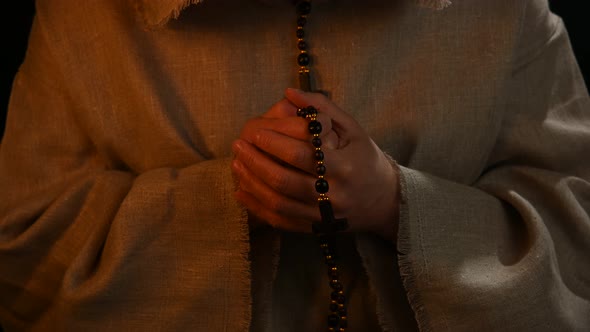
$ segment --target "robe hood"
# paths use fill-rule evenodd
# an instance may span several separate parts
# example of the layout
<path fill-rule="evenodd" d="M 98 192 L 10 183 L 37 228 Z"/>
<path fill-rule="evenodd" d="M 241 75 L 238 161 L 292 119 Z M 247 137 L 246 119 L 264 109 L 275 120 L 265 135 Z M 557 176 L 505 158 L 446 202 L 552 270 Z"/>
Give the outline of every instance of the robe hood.
<path fill-rule="evenodd" d="M 150 26 L 160 26 L 165 24 L 170 20 L 178 17 L 185 8 L 193 4 L 199 4 L 205 0 L 135 0 L 136 7 L 145 21 Z M 421 6 L 439 10 L 451 5 L 451 0 L 412 0 L 417 2 Z"/>

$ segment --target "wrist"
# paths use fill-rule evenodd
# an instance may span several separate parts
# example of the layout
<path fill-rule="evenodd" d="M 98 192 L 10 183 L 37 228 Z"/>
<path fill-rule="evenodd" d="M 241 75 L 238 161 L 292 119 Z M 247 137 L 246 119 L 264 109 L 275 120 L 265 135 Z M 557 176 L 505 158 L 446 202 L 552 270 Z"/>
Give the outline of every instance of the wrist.
<path fill-rule="evenodd" d="M 387 154 L 383 153 L 387 161 L 390 170 L 388 179 L 383 187 L 385 191 L 380 204 L 383 208 L 383 213 L 378 224 L 377 234 L 386 239 L 395 242 L 397 241 L 400 207 L 400 198 L 401 194 L 399 184 L 399 167 L 393 158 Z"/>

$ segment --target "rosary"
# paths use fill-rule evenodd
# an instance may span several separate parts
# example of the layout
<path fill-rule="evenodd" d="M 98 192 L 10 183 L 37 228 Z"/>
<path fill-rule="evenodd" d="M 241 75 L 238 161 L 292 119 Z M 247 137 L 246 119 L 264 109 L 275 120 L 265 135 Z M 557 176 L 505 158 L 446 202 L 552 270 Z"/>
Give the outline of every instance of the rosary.
<path fill-rule="evenodd" d="M 348 318 L 344 290 L 339 278 L 339 272 L 336 262 L 335 253 L 329 239 L 337 232 L 349 228 L 346 219 L 336 219 L 328 195 L 329 185 L 324 176 L 326 172 L 326 167 L 324 163 L 324 154 L 321 148 L 322 142 L 320 135 L 322 131 L 322 124 L 317 120 L 318 110 L 313 106 L 297 109 L 297 116 L 309 119 L 308 130 L 312 136 L 311 143 L 315 150 L 316 171 L 317 179 L 315 183 L 315 190 L 319 195 L 317 199 L 321 217 L 321 222 L 313 222 L 312 229 L 318 238 L 328 271 L 331 290 L 330 313 L 327 318 L 328 331 L 344 332 L 348 326 Z M 307 18 L 311 10 L 311 0 L 300 0 L 296 2 L 297 20 L 297 46 L 299 53 L 297 60 L 299 67 L 299 81 L 300 89 L 307 92 L 312 91 L 310 67 L 311 61 L 308 51 L 308 46 L 305 40 L 305 32 L 304 28 L 307 22 Z"/>

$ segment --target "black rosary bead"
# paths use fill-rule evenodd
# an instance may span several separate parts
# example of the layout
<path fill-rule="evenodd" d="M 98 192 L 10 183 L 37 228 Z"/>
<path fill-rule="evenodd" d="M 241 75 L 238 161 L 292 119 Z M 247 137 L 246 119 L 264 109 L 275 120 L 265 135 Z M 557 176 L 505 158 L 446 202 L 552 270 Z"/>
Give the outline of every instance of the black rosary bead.
<path fill-rule="evenodd" d="M 307 21 L 306 17 L 302 16 L 300 16 L 297 20 L 297 26 L 300 27 L 304 27 L 307 22 Z"/>
<path fill-rule="evenodd" d="M 330 311 L 335 312 L 337 312 L 339 308 L 338 304 L 335 303 L 331 303 L 330 306 Z"/>
<path fill-rule="evenodd" d="M 297 32 L 296 30 L 296 34 L 297 38 L 303 38 L 305 35 L 304 29 L 302 27 L 298 27 Z"/>
<path fill-rule="evenodd" d="M 324 153 L 320 150 L 316 150 L 314 156 L 315 160 L 318 161 L 323 161 L 324 159 Z"/>
<path fill-rule="evenodd" d="M 338 300 L 341 296 L 345 296 L 340 292 L 336 291 L 332 291 L 330 295 L 331 299 L 331 300 L 339 302 L 338 301 Z"/>
<path fill-rule="evenodd" d="M 318 110 L 311 105 L 304 108 L 297 109 L 297 116 L 309 119 L 308 132 L 313 136 L 311 143 L 315 149 L 314 156 L 317 163 L 316 167 L 317 179 L 315 183 L 316 192 L 319 193 L 318 202 L 322 222 L 312 222 L 312 231 L 317 235 L 328 270 L 330 285 L 332 289 L 330 309 L 332 313 L 328 317 L 328 331 L 346 332 L 347 322 L 342 323 L 342 319 L 346 320 L 345 297 L 343 291 L 343 286 L 340 282 L 339 272 L 336 266 L 335 254 L 329 245 L 327 235 L 345 229 L 347 225 L 345 219 L 336 219 L 330 202 L 326 194 L 329 190 L 328 182 L 322 176 L 327 172 L 323 162 L 325 155 L 321 149 L 322 141 L 319 136 L 322 131 L 322 124 L 317 120 Z M 311 0 L 298 0 L 295 4 L 298 16 L 296 33 L 297 39 L 297 47 L 301 53 L 297 56 L 297 62 L 299 66 L 299 81 L 300 89 L 304 91 L 312 91 L 310 64 L 312 60 L 308 52 L 308 46 L 304 38 L 307 33 L 304 29 L 307 23 L 307 16 L 311 11 Z"/>
<path fill-rule="evenodd" d="M 333 290 L 339 291 L 343 289 L 342 284 L 336 279 L 330 281 L 330 285 Z"/>
<path fill-rule="evenodd" d="M 322 127 L 321 123 L 315 120 L 311 121 L 310 121 L 308 125 L 308 130 L 310 134 L 320 134 L 322 131 Z"/>
<path fill-rule="evenodd" d="M 310 58 L 308 54 L 306 53 L 301 53 L 297 58 L 297 62 L 300 66 L 305 67 L 303 66 L 308 66 L 310 62 Z"/>
<path fill-rule="evenodd" d="M 298 49 L 303 51 L 307 50 L 307 43 L 304 41 L 299 41 L 297 45 Z"/>
<path fill-rule="evenodd" d="M 329 275 L 330 279 L 337 279 L 339 276 L 339 274 L 337 270 L 331 269 L 328 272 L 328 277 Z"/>
<path fill-rule="evenodd" d="M 308 15 L 311 11 L 311 3 L 310 1 L 302 0 L 304 1 L 300 1 L 296 6 L 297 14 L 302 15 Z"/>
<path fill-rule="evenodd" d="M 323 194 L 327 193 L 329 190 L 329 186 L 328 182 L 324 179 L 318 179 L 315 183 L 315 188 L 317 193 Z"/>
<path fill-rule="evenodd" d="M 317 148 L 321 147 L 322 143 L 321 139 L 318 137 L 314 137 L 312 140 L 312 145 Z"/>
<path fill-rule="evenodd" d="M 326 259 L 326 265 L 329 267 L 336 267 L 336 261 L 332 258 L 330 259 Z"/>
<path fill-rule="evenodd" d="M 331 300 L 335 301 L 339 304 L 344 304 L 346 300 L 344 294 L 338 291 L 333 291 L 331 294 Z"/>
<path fill-rule="evenodd" d="M 343 328 L 347 328 L 348 326 L 348 321 L 347 316 L 341 316 L 340 319 L 340 327 Z"/>
<path fill-rule="evenodd" d="M 340 321 L 340 317 L 336 314 L 330 314 L 328 317 L 328 326 L 332 327 L 336 327 L 338 326 Z"/>

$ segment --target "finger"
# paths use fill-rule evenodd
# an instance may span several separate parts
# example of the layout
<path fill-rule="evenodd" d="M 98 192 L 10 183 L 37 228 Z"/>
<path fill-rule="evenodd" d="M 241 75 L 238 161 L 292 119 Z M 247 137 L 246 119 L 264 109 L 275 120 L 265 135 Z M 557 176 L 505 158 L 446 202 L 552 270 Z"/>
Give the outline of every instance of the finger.
<path fill-rule="evenodd" d="M 273 158 L 305 173 L 311 174 L 315 173 L 314 150 L 310 143 L 298 140 L 267 130 L 260 130 L 258 135 L 250 142 L 238 139 L 233 143 L 232 147 L 233 151 L 236 156 L 240 155 L 246 164 L 250 165 L 255 162 L 250 160 L 261 156 L 254 151 L 259 150 Z M 247 148 L 250 146 L 254 148 L 251 149 Z"/>
<path fill-rule="evenodd" d="M 259 130 L 255 136 L 251 143 L 257 148 L 274 157 L 306 173 L 313 174 L 314 172 L 315 159 L 314 158 L 315 150 L 312 145 L 308 140 L 304 141 L 295 139 L 270 130 Z"/>
<path fill-rule="evenodd" d="M 245 124 L 241 134 L 241 138 L 250 141 L 257 129 L 266 129 L 275 131 L 283 134 L 287 136 L 302 140 L 307 140 L 312 138 L 308 128 L 309 124 L 309 120 L 294 116 L 282 118 L 276 118 L 266 117 L 262 117 L 254 118 L 250 120 Z M 325 114 L 318 114 L 316 121 L 320 122 L 322 125 L 322 132 L 319 137 L 326 136 L 332 129 L 332 122 L 329 116 Z"/>
<path fill-rule="evenodd" d="M 322 132 L 320 133 L 320 137 L 324 137 L 326 134 L 330 133 L 333 129 L 333 122 L 329 115 L 325 113 L 324 113 L 319 112 L 316 118 L 316 119 L 322 126 Z"/>
<path fill-rule="evenodd" d="M 294 117 L 280 118 L 264 118 L 260 117 L 249 120 L 245 125 L 239 138 L 249 142 L 252 142 L 261 129 L 271 130 L 292 138 L 300 140 L 307 140 L 310 136 L 308 129 L 308 121 L 298 117 L 292 116 Z"/>
<path fill-rule="evenodd" d="M 303 219 L 312 221 L 319 218 L 318 212 L 313 206 L 290 198 L 272 189 L 254 175 L 238 160 L 232 161 L 232 170 L 240 180 L 239 185 L 240 190 L 248 193 L 255 197 L 257 201 L 261 203 L 265 209 L 271 211 L 276 214 L 295 219 Z"/>
<path fill-rule="evenodd" d="M 247 209 L 249 214 L 253 215 L 256 218 L 274 228 L 290 232 L 311 233 L 311 221 L 304 219 L 295 219 L 286 217 L 268 209 L 255 197 L 246 191 L 238 190 L 234 195 L 237 201 Z"/>
<path fill-rule="evenodd" d="M 311 174 L 312 170 L 310 165 L 309 170 L 310 174 L 303 173 L 293 168 L 282 165 L 268 155 L 258 149 L 245 141 L 236 141 L 232 147 L 236 156 L 236 159 L 251 172 L 274 190 L 289 197 L 303 202 L 314 203 L 314 183 L 315 179 Z"/>
<path fill-rule="evenodd" d="M 275 191 L 303 203 L 314 205 L 317 200 L 318 194 L 315 189 L 316 173 L 317 161 L 310 162 L 311 171 L 307 174 L 301 173 L 299 171 L 287 168 L 278 164 L 263 152 L 258 150 L 253 146 L 243 141 L 239 143 L 241 151 L 236 151 L 236 159 L 250 172 Z M 345 159 L 343 155 L 339 150 L 325 149 L 325 157 L 323 164 L 326 168 L 325 179 L 330 183 L 331 191 L 336 187 L 336 193 L 340 192 L 339 188 L 346 188 L 349 180 L 355 176 L 353 164 L 349 160 Z"/>
<path fill-rule="evenodd" d="M 313 106 L 319 110 L 323 110 L 328 108 L 332 106 L 333 104 L 328 97 L 327 98 L 324 94 L 311 92 L 305 92 L 301 90 L 292 88 L 287 88 L 285 91 L 285 98 L 293 104 L 298 108 L 304 108 L 309 106 Z"/>
<path fill-rule="evenodd" d="M 330 130 L 320 137 L 321 143 L 321 148 L 324 149 L 336 149 L 340 148 L 340 139 L 334 130 Z"/>
<path fill-rule="evenodd" d="M 323 146 L 331 148 L 338 148 L 339 144 L 339 137 L 333 129 L 334 124 L 331 118 L 327 114 L 319 112 L 316 117 L 316 121 L 320 123 L 322 128 L 319 136 L 322 140 Z M 314 136 L 310 133 L 308 128 L 308 136 L 307 140 L 310 141 Z M 309 120 L 306 127 L 309 128 Z"/>
<path fill-rule="evenodd" d="M 263 118 L 277 119 L 296 116 L 297 108 L 293 103 L 286 99 L 282 99 L 271 107 L 268 111 L 261 116 Z"/>
<path fill-rule="evenodd" d="M 285 92 L 286 98 L 292 103 L 298 107 L 306 107 L 311 105 L 317 108 L 320 114 L 326 114 L 333 120 L 332 129 L 337 133 L 339 137 L 344 138 L 359 131 L 360 127 L 354 118 L 342 110 L 324 95 L 320 93 L 306 92 L 296 89 L 289 88 Z"/>

